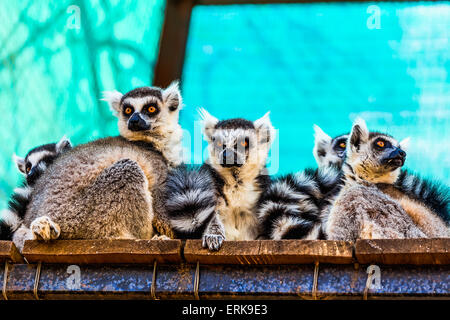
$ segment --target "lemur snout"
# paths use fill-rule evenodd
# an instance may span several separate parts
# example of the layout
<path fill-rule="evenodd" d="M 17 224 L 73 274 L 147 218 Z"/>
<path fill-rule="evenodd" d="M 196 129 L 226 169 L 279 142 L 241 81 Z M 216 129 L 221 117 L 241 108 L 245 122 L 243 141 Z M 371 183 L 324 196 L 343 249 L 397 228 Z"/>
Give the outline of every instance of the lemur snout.
<path fill-rule="evenodd" d="M 148 130 L 150 129 L 150 125 L 138 114 L 140 113 L 134 113 L 131 117 L 128 122 L 128 129 L 132 131 L 141 131 Z"/>
<path fill-rule="evenodd" d="M 394 150 L 385 158 L 383 160 L 384 163 L 397 168 L 403 166 L 405 161 L 406 156 L 406 152 L 399 148 L 395 147 L 394 146 Z"/>
<path fill-rule="evenodd" d="M 243 163 L 238 163 L 240 162 L 238 159 L 236 152 L 233 152 L 235 151 L 229 149 L 225 149 L 222 153 L 222 158 L 221 165 L 224 167 L 232 167 L 234 166 L 239 167 L 243 165 Z"/>

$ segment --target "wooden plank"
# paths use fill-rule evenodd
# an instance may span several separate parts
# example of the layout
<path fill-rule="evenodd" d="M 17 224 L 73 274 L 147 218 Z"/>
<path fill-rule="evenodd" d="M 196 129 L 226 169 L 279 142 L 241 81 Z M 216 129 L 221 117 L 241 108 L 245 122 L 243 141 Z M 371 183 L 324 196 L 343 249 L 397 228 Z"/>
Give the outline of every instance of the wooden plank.
<path fill-rule="evenodd" d="M 357 261 L 362 264 L 376 263 L 383 264 L 411 264 L 416 265 L 439 264 L 450 264 L 450 238 L 444 239 L 388 239 L 366 240 L 357 240 L 355 248 L 355 253 Z"/>
<path fill-rule="evenodd" d="M 184 250 L 184 256 L 186 261 L 190 263 L 200 262 L 202 264 L 239 264 L 243 265 L 264 264 L 304 264 L 316 262 L 342 264 L 352 263 L 352 259 L 353 244 L 350 242 L 338 241 L 313 240 L 284 240 L 276 241 L 268 240 L 246 241 L 225 241 L 222 247 L 219 251 L 215 252 L 202 248 L 202 244 L 200 240 L 187 240 Z"/>
<path fill-rule="evenodd" d="M 155 66 L 154 76 L 152 84 L 161 87 L 165 87 L 173 81 L 177 79 L 181 79 L 189 27 L 191 13 L 195 0 L 168 0 L 166 4 L 164 24 L 161 36 L 159 53 L 157 62 Z"/>
<path fill-rule="evenodd" d="M 52 263 L 91 264 L 151 264 L 156 260 L 160 263 L 181 263 L 181 240 L 59 240 L 51 242 L 31 241 L 26 241 L 23 251 L 23 254 L 29 263 L 35 262 Z"/>
<path fill-rule="evenodd" d="M 0 241 L 0 262 L 3 262 L 7 261 L 15 263 L 22 263 L 24 262 L 23 258 L 16 247 L 12 241 Z"/>

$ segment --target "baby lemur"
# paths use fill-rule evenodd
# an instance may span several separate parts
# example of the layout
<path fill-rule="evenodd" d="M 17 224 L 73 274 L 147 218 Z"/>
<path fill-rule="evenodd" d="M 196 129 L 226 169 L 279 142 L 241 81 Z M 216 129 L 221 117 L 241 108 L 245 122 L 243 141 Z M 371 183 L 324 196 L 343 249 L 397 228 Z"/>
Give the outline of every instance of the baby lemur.
<path fill-rule="evenodd" d="M 156 87 L 141 87 L 124 94 L 115 91 L 107 93 L 105 97 L 117 117 L 120 136 L 96 140 L 76 147 L 60 155 L 36 183 L 24 219 L 24 227 L 16 231 L 13 237 L 14 242 L 20 243 L 27 239 L 36 238 L 45 240 L 56 239 L 150 239 L 153 234 L 152 222 L 161 233 L 170 232 L 164 221 L 159 219 L 159 212 L 153 208 L 161 208 L 160 189 L 166 178 L 168 167 L 175 167 L 181 163 L 181 143 L 182 131 L 178 121 L 179 114 L 182 104 L 178 85 L 174 83 L 164 90 Z"/>
<path fill-rule="evenodd" d="M 248 240 L 257 239 L 259 232 L 259 222 L 255 210 L 261 194 L 270 182 L 266 167 L 266 161 L 270 147 L 275 135 L 275 131 L 272 125 L 268 114 L 253 122 L 243 119 L 232 119 L 219 121 L 204 109 L 200 110 L 203 121 L 203 134 L 208 143 L 209 158 L 202 167 L 194 170 L 187 168 L 180 168 L 169 175 L 167 185 L 168 202 L 166 206 L 170 221 L 177 237 L 186 238 L 202 238 L 204 247 L 214 250 L 218 250 L 224 240 Z"/>
<path fill-rule="evenodd" d="M 16 188 L 8 203 L 8 209 L 4 211 L 0 224 L 0 240 L 12 240 L 13 233 L 19 228 L 25 215 L 27 207 L 30 201 L 32 190 L 36 181 L 53 161 L 61 154 L 73 148 L 70 142 L 65 136 L 57 143 L 52 143 L 39 146 L 30 150 L 24 158 L 19 157 L 14 154 L 13 158 L 20 173 L 24 175 L 25 179 L 20 188 Z"/>
<path fill-rule="evenodd" d="M 448 227 L 442 218 L 426 205 L 423 201 L 419 201 L 406 192 L 396 186 L 400 173 L 400 169 L 405 161 L 406 153 L 402 148 L 403 142 L 398 143 L 395 139 L 388 135 L 375 132 L 369 132 L 365 123 L 362 119 L 357 119 L 354 123 L 347 144 L 345 160 L 343 164 L 343 185 L 335 197 L 330 202 L 331 208 L 324 220 L 324 229 L 328 239 L 343 240 L 392 238 L 445 237 L 450 236 Z M 443 197 L 449 196 L 442 193 Z"/>

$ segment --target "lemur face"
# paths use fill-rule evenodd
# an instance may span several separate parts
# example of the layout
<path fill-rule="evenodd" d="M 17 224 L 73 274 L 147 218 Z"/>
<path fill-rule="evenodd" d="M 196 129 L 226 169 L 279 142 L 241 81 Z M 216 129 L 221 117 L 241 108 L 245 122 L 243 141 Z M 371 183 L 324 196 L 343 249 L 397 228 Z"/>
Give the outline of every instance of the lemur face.
<path fill-rule="evenodd" d="M 19 170 L 22 174 L 26 176 L 27 183 L 32 184 L 47 168 L 60 154 L 69 150 L 72 148 L 71 142 L 65 136 L 57 143 L 53 143 L 44 145 L 34 148 L 28 152 L 25 158 L 21 158 L 13 154 L 13 158 Z"/>
<path fill-rule="evenodd" d="M 203 129 L 205 137 L 208 142 L 209 160 L 212 166 L 218 169 L 252 167 L 260 168 L 264 167 L 269 150 L 274 137 L 275 130 L 272 125 L 268 114 L 253 122 L 239 118 L 220 121 L 216 118 L 212 116 L 205 110 L 201 108 L 200 112 L 205 125 Z"/>
<path fill-rule="evenodd" d="M 253 122 L 242 119 L 232 119 L 218 122 L 211 137 L 212 147 L 210 150 L 210 156 L 212 160 L 224 167 L 241 167 L 248 159 L 250 153 L 253 152 L 256 144 L 256 136 Z"/>
<path fill-rule="evenodd" d="M 404 164 L 406 157 L 405 149 L 409 139 L 406 139 L 399 143 L 396 139 L 388 135 L 375 132 L 369 132 L 363 119 L 357 119 L 353 125 L 348 141 L 346 160 L 346 164 L 351 167 L 354 173 L 364 180 L 375 183 L 394 183 L 398 176 L 400 169 Z"/>
<path fill-rule="evenodd" d="M 315 145 L 313 151 L 314 156 L 319 167 L 320 168 L 334 166 L 338 168 L 341 168 L 345 155 L 346 146 L 347 144 L 348 134 L 340 135 L 334 138 L 332 138 L 325 133 L 321 128 L 314 124 L 315 138 Z"/>
<path fill-rule="evenodd" d="M 165 90 L 155 87 L 145 87 L 137 88 L 123 95 L 116 91 L 103 93 L 105 96 L 103 100 L 108 101 L 118 118 L 119 131 L 122 136 L 130 140 L 145 140 L 152 137 L 162 137 L 166 135 L 169 128 L 178 124 L 179 111 L 181 108 L 181 95 L 178 88 L 178 83 L 174 82 Z"/>

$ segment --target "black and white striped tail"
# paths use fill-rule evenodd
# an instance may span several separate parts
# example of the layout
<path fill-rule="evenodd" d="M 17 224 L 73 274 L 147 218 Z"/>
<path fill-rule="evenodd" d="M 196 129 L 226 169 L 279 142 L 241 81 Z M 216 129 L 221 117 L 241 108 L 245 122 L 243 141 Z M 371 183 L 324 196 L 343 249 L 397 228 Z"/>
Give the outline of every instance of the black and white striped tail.
<path fill-rule="evenodd" d="M 441 218 L 444 220 L 447 225 L 450 225 L 450 215 L 449 211 L 450 207 L 450 189 L 446 186 L 438 182 L 425 179 L 406 170 L 402 170 L 394 186 L 410 197 L 424 204 Z"/>
<path fill-rule="evenodd" d="M 8 209 L 3 211 L 1 215 L 0 226 L 0 240 L 12 240 L 13 233 L 18 229 L 21 224 L 26 212 L 27 207 L 30 201 L 31 192 L 31 188 L 25 184 L 22 188 L 16 188 L 8 203 Z"/>
<path fill-rule="evenodd" d="M 169 221 L 177 238 L 196 238 L 200 239 L 209 221 L 214 215 L 217 202 L 217 196 L 214 187 L 214 180 L 209 170 L 204 166 L 195 168 L 185 166 L 181 166 L 170 171 L 168 175 L 166 186 L 166 208 Z"/>
<path fill-rule="evenodd" d="M 308 169 L 303 172 L 294 175 L 292 174 L 274 180 L 261 198 L 258 208 L 258 215 L 262 222 L 262 237 L 275 240 L 282 239 L 316 239 L 321 237 L 321 206 L 324 199 L 324 195 L 330 192 L 336 185 L 338 181 L 339 173 L 336 169 L 325 168 L 320 170 L 314 170 Z"/>

